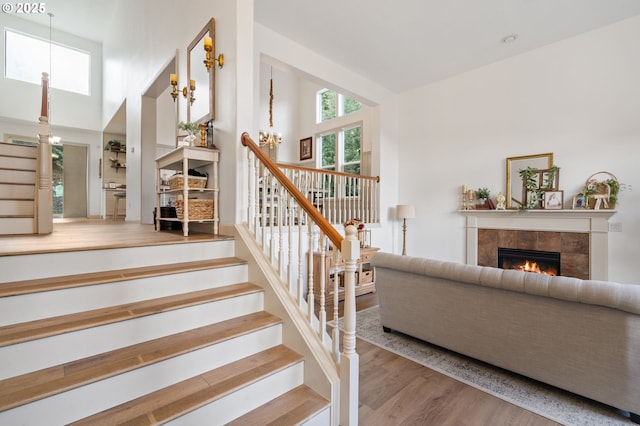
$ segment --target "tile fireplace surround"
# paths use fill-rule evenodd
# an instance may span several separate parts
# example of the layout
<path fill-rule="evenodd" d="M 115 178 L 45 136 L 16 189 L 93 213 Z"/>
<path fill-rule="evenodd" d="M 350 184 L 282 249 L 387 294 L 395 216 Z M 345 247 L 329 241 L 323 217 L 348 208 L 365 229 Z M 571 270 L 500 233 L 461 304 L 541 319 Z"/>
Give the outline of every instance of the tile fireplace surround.
<path fill-rule="evenodd" d="M 466 217 L 466 263 L 471 264 L 497 267 L 497 248 L 499 244 L 503 247 L 561 252 L 562 264 L 562 275 L 572 276 L 583 279 L 608 280 L 608 220 L 616 212 L 612 210 L 529 210 L 525 211 L 513 210 L 470 210 L 459 212 Z"/>

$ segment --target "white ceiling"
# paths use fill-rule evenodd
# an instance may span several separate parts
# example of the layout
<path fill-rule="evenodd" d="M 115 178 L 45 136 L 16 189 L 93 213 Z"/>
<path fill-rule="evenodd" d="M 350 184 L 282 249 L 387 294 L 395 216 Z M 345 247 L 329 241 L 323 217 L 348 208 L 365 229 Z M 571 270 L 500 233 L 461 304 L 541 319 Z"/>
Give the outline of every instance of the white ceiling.
<path fill-rule="evenodd" d="M 405 91 L 464 72 L 630 17 L 640 14 L 640 0 L 350 0 L 255 0 L 255 21 L 281 34 L 395 92 Z M 56 15 L 52 19 L 53 27 L 100 42 L 104 31 L 110 28 L 111 9 L 116 2 L 90 0 L 47 0 L 46 9 Z M 48 15 L 30 15 L 26 18 L 49 25 Z M 518 34 L 517 40 L 512 43 L 501 43 L 502 38 L 511 34 Z"/>
<path fill-rule="evenodd" d="M 405 91 L 464 72 L 636 15 L 640 14 L 640 0 L 360 0 L 256 0 L 255 5 L 256 21 L 395 92 Z M 501 43 L 503 37 L 516 33 L 518 37 L 514 43 Z"/>

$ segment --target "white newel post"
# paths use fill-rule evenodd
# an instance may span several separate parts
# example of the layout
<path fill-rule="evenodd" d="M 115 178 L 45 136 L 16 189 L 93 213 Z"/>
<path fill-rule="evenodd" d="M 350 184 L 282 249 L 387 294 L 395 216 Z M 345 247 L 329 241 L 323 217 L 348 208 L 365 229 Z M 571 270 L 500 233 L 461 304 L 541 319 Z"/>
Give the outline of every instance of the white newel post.
<path fill-rule="evenodd" d="M 345 229 L 346 236 L 342 243 L 341 252 L 345 265 L 344 323 L 343 350 L 340 361 L 340 380 L 341 384 L 340 401 L 340 425 L 358 425 L 359 388 L 359 358 L 356 349 L 355 331 L 356 325 L 355 294 L 355 274 L 357 260 L 360 256 L 360 242 L 356 236 L 357 231 L 355 226 L 349 225 Z"/>
<path fill-rule="evenodd" d="M 41 114 L 39 118 L 38 135 L 39 140 L 38 153 L 38 169 L 37 173 L 38 179 L 37 183 L 36 216 L 36 232 L 39 234 L 48 234 L 52 232 L 53 228 L 53 224 L 52 173 L 51 147 L 49 142 L 50 132 L 50 128 L 48 120 L 48 74 L 43 72 L 42 75 L 42 99 Z"/>

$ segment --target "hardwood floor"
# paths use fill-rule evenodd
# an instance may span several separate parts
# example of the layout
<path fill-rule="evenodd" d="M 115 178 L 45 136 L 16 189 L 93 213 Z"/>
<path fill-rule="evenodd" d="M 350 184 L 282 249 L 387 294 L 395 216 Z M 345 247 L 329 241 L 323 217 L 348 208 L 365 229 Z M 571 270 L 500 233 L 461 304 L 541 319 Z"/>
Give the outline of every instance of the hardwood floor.
<path fill-rule="evenodd" d="M 181 243 L 219 239 L 224 239 L 229 237 L 200 233 L 190 233 L 189 237 L 184 237 L 181 231 L 163 231 L 155 232 L 153 224 L 144 224 L 129 222 L 98 219 L 55 219 L 53 227 L 53 233 L 44 235 L 0 235 L 0 256 L 66 251 L 67 250 L 129 247 L 151 245 L 155 243 Z"/>
<path fill-rule="evenodd" d="M 361 425 L 436 425 L 440 426 L 453 425 L 526 425 L 530 426 L 555 425 L 559 424 L 435 371 L 358 338 L 356 349 L 360 358 L 360 394 L 359 421 Z M 360 295 L 356 300 L 356 309 L 361 310 L 377 305 L 377 294 Z"/>
<path fill-rule="evenodd" d="M 558 424 L 500 399 L 365 341 L 357 338 L 357 349 L 360 359 L 360 399 L 359 416 L 361 425 L 558 425 Z M 227 237 L 216 237 L 206 234 L 192 234 L 188 237 L 183 237 L 180 231 L 153 232 L 153 225 L 144 225 L 119 221 L 85 219 L 56 221 L 53 234 L 40 236 L 0 236 L 0 257 L 26 253 L 51 252 L 83 248 L 140 246 L 161 242 L 181 243 Z M 357 297 L 357 311 L 377 305 L 377 294 L 368 294 Z M 338 314 L 343 315 L 342 303 Z M 328 316 L 331 320 L 334 313 L 328 312 Z"/>

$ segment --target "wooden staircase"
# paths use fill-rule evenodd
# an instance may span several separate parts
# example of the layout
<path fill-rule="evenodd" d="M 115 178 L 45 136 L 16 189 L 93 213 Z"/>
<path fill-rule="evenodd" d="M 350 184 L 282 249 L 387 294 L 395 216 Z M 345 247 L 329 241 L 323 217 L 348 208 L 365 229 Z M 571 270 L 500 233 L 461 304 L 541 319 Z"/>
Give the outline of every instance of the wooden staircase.
<path fill-rule="evenodd" d="M 248 262 L 235 256 L 234 240 L 224 240 L 150 247 L 140 266 L 117 269 L 124 249 L 92 250 L 91 258 L 74 270 L 76 252 L 68 253 L 67 275 L 43 276 L 37 265 L 43 254 L 0 257 L 0 269 L 33 262 L 33 271 L 25 270 L 22 279 L 0 284 L 0 425 L 117 425 L 182 424 L 186 425 L 331 424 L 330 402 L 305 384 L 305 358 L 283 344 L 283 319 L 265 311 L 265 289 L 248 281 Z M 202 259 L 176 262 L 182 250 L 192 252 L 194 243 Z M 56 253 L 56 263 L 66 262 L 64 253 Z M 132 255 L 140 256 L 140 249 L 132 249 Z"/>
<path fill-rule="evenodd" d="M 36 225 L 34 216 L 35 208 L 36 171 L 37 157 L 37 147 L 0 143 L 0 235 L 11 234 L 31 234 L 36 232 Z"/>

